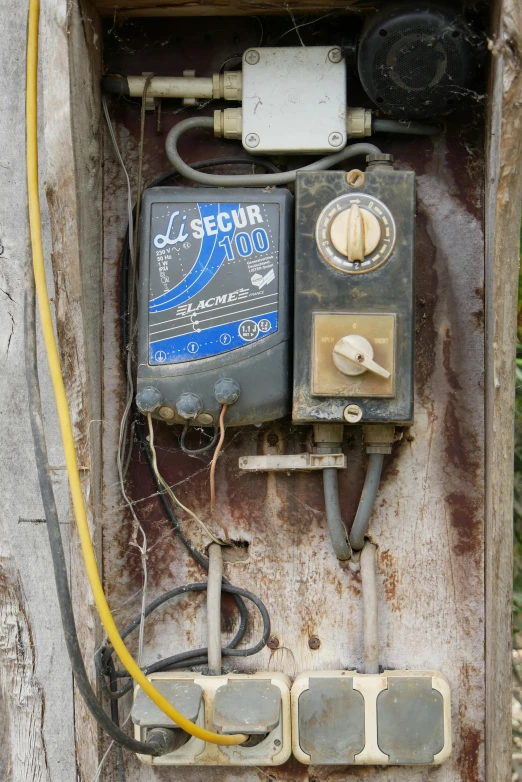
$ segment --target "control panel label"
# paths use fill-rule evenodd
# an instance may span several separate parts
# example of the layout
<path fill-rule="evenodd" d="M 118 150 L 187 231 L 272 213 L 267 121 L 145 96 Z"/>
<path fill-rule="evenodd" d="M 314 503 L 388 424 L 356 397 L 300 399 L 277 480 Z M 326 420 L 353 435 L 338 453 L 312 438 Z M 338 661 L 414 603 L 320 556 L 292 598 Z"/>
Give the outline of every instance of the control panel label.
<path fill-rule="evenodd" d="M 278 330 L 279 262 L 279 205 L 267 203 L 154 203 L 151 210 L 151 228 L 149 290 L 149 365 L 171 364 L 207 358 L 256 342 Z"/>

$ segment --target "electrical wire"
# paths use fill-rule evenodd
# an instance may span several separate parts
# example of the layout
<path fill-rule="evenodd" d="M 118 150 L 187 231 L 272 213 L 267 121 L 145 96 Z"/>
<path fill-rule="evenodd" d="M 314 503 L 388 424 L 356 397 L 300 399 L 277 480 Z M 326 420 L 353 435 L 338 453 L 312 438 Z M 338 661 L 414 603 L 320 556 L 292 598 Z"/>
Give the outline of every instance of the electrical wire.
<path fill-rule="evenodd" d="M 238 633 L 227 646 L 222 648 L 222 656 L 227 657 L 246 657 L 254 655 L 264 648 L 270 636 L 271 626 L 270 617 L 264 604 L 258 597 L 246 590 L 223 582 L 221 591 L 243 597 L 253 602 L 259 611 L 263 622 L 263 631 L 260 639 L 254 646 L 244 649 L 237 649 L 236 645 Z M 143 674 L 148 675 L 155 672 L 204 665 L 208 664 L 208 648 L 202 648 L 170 656 L 162 660 L 154 662 L 143 669 Z M 146 607 L 145 618 L 166 602 L 176 597 L 192 592 L 202 592 L 207 590 L 207 583 L 200 583 L 190 584 L 173 589 L 156 599 Z M 96 670 L 100 676 L 107 675 L 110 670 L 109 663 L 114 652 L 112 647 L 98 649 L 95 658 Z M 120 698 L 132 689 L 132 681 L 128 681 L 118 692 L 106 692 L 112 700 Z M 141 613 L 121 633 L 123 640 L 141 624 Z M 128 673 L 115 670 L 115 676 L 121 678 L 128 678 Z"/>
<path fill-rule="evenodd" d="M 203 728 L 186 719 L 156 688 L 145 676 L 121 639 L 104 592 L 92 543 L 80 478 L 70 415 L 55 337 L 46 281 L 39 196 L 38 159 L 38 110 L 37 97 L 39 0 L 30 0 L 27 51 L 26 122 L 28 197 L 29 217 L 34 275 L 44 341 L 56 402 L 72 501 L 85 567 L 97 610 L 108 637 L 123 665 L 156 706 L 182 729 L 206 742 L 231 746 L 243 743 L 248 739 L 244 734 L 221 735 Z M 114 730 L 113 722 L 109 720 L 112 730 Z M 152 754 L 148 746 L 146 754 Z"/>
<path fill-rule="evenodd" d="M 149 412 L 147 416 L 149 431 L 149 442 L 152 458 L 153 469 L 161 485 L 171 499 L 179 508 L 183 510 L 195 520 L 204 530 L 211 540 L 219 545 L 224 545 L 223 541 L 219 540 L 212 532 L 206 524 L 190 509 L 180 502 L 169 485 L 162 476 L 157 465 L 157 457 L 154 442 L 154 433 L 152 420 L 152 416 Z"/>
<path fill-rule="evenodd" d="M 349 158 L 360 155 L 380 154 L 381 150 L 375 145 L 365 142 L 357 143 L 347 146 L 341 151 L 319 159 L 308 165 L 301 168 L 275 174 L 243 175 L 219 175 L 207 174 L 198 170 L 184 162 L 179 153 L 177 148 L 179 140 L 183 134 L 191 130 L 200 129 L 214 129 L 214 121 L 212 117 L 194 117 L 180 121 L 170 130 L 165 143 L 166 154 L 170 162 L 182 176 L 204 185 L 211 185 L 221 187 L 233 187 L 237 186 L 254 187 L 274 186 L 288 184 L 295 181 L 298 170 L 302 172 L 324 170 L 328 169 Z"/>
<path fill-rule="evenodd" d="M 212 450 L 215 446 L 219 437 L 219 428 L 215 426 L 214 429 L 214 434 L 211 440 L 206 446 L 194 449 L 188 448 L 185 444 L 186 437 L 190 424 L 188 420 L 183 428 L 180 440 L 180 448 L 184 453 L 189 455 L 200 454 Z"/>
<path fill-rule="evenodd" d="M 209 564 L 207 559 L 195 549 L 192 543 L 186 538 L 162 485 L 159 481 L 153 467 L 149 444 L 145 436 L 142 427 L 137 427 L 137 433 L 140 444 L 161 502 L 166 513 L 173 530 L 194 560 L 200 565 L 205 572 L 208 572 Z M 248 623 L 248 616 L 244 602 L 239 595 L 234 593 L 233 597 L 239 612 L 240 622 L 239 627 L 234 638 L 229 644 L 229 648 L 234 648 L 240 643 L 246 632 Z M 223 584 L 231 584 L 224 576 Z"/>
<path fill-rule="evenodd" d="M 219 428 L 220 434 L 218 442 L 212 458 L 210 469 L 210 496 L 211 512 L 214 517 L 215 514 L 216 495 L 215 488 L 215 471 L 218 458 L 224 441 L 225 431 L 224 419 L 228 405 L 223 403 L 220 413 L 219 420 Z M 226 536 L 228 540 L 228 532 Z"/>
<path fill-rule="evenodd" d="M 135 740 L 123 732 L 118 725 L 117 710 L 112 712 L 113 720 L 103 710 L 91 685 L 85 667 L 78 639 L 69 586 L 69 582 L 64 550 L 49 464 L 43 421 L 40 388 L 38 375 L 35 300 L 35 285 L 32 271 L 29 267 L 26 274 L 24 298 L 25 375 L 28 394 L 28 409 L 34 445 L 37 472 L 46 521 L 46 526 L 51 554 L 58 601 L 65 642 L 76 685 L 87 707 L 99 725 L 117 744 L 135 752 L 148 755 L 158 755 L 157 751 L 150 745 Z"/>

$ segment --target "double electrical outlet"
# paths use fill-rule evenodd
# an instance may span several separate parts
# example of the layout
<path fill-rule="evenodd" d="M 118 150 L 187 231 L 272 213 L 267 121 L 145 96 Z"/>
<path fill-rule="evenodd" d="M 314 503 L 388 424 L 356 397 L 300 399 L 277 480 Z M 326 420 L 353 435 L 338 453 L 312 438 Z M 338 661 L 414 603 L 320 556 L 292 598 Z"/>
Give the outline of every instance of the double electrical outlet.
<path fill-rule="evenodd" d="M 172 672 L 153 674 L 148 677 L 166 698 L 197 725 L 223 734 L 244 733 L 250 737 L 244 744 L 230 747 L 210 744 L 184 733 L 154 705 L 140 688 L 136 687 L 132 715 L 136 738 L 145 742 L 149 730 L 161 727 L 180 731 L 176 749 L 159 757 L 138 755 L 144 763 L 160 765 L 233 766 L 276 766 L 286 762 L 292 753 L 301 763 L 319 765 L 430 765 L 443 763 L 451 753 L 450 689 L 447 680 L 439 673 L 431 671 L 386 671 L 382 674 L 361 675 L 354 671 L 316 671 L 299 674 L 291 687 L 289 678 L 279 673 L 231 674 L 212 676 L 186 672 Z"/>

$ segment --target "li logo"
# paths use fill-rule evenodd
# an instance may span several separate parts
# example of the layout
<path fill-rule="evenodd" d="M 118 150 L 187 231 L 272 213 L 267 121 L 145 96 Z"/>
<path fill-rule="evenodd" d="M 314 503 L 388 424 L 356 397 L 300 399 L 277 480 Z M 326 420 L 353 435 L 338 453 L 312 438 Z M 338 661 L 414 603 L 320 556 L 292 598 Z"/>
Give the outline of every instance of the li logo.
<path fill-rule="evenodd" d="M 176 210 L 170 217 L 166 233 L 164 235 L 160 234 L 156 235 L 154 239 L 154 245 L 159 249 L 163 249 L 166 245 L 173 246 L 184 242 L 189 238 L 189 234 L 185 232 L 185 227 L 187 216 L 183 215 L 180 219 L 179 224 L 176 219 L 180 215 L 180 211 Z M 176 232 L 178 223 L 179 225 L 179 229 L 176 236 L 171 235 Z"/>

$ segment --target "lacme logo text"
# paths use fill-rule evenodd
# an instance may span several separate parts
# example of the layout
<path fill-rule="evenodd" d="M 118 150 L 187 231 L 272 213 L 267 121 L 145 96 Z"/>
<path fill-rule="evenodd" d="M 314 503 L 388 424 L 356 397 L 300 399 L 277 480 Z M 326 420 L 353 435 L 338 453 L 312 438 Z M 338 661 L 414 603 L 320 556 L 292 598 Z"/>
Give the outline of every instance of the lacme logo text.
<path fill-rule="evenodd" d="M 211 297 L 205 300 L 200 300 L 196 305 L 193 301 L 179 306 L 176 311 L 176 317 L 181 317 L 200 311 L 213 308 L 220 305 L 225 305 L 231 303 L 240 301 L 248 297 L 249 289 L 244 288 L 219 296 Z"/>

